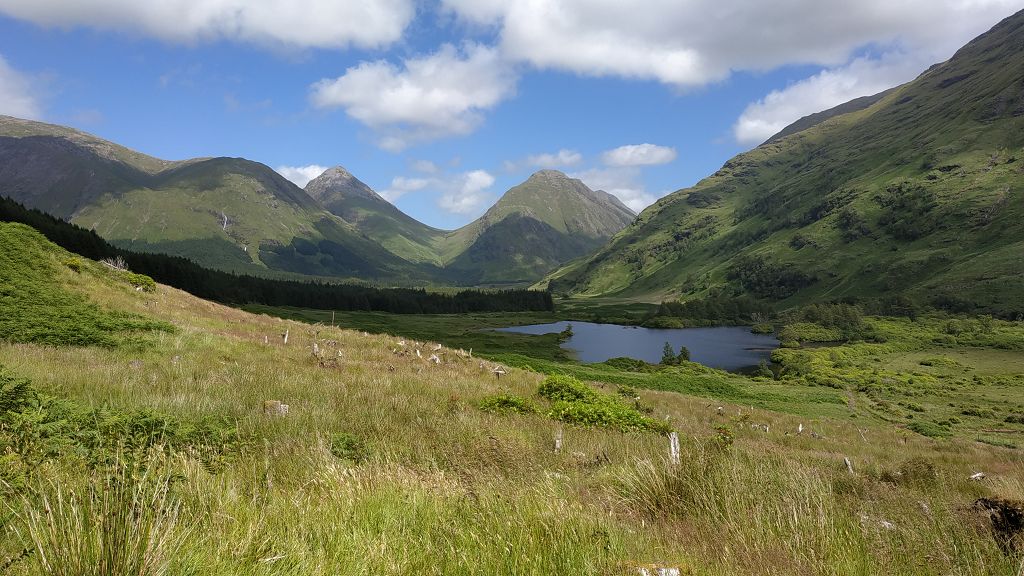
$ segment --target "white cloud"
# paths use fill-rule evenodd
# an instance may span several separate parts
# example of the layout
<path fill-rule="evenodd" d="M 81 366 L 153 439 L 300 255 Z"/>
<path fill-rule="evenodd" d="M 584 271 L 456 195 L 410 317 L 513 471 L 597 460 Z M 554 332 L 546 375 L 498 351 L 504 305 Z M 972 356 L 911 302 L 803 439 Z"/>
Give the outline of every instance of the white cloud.
<path fill-rule="evenodd" d="M 418 191 L 428 187 L 432 181 L 424 178 L 411 178 L 399 176 L 392 179 L 390 186 L 386 189 L 380 192 L 381 196 L 390 202 L 394 201 L 408 193 Z"/>
<path fill-rule="evenodd" d="M 497 50 L 474 44 L 467 44 L 462 51 L 446 44 L 435 54 L 405 60 L 400 67 L 383 60 L 362 63 L 347 70 L 344 75 L 334 79 L 323 79 L 312 86 L 311 99 L 315 106 L 322 108 L 343 107 L 347 114 L 378 132 L 378 145 L 386 150 L 399 151 L 413 144 L 448 136 L 469 134 L 479 126 L 483 119 L 482 113 L 514 94 L 517 78 L 513 70 L 500 56 Z"/>
<path fill-rule="evenodd" d="M 641 180 L 641 173 L 639 168 L 627 166 L 626 167 L 596 168 L 570 175 L 579 179 L 592 189 L 604 191 L 614 195 L 633 211 L 638 213 L 656 200 L 657 196 L 647 191 Z"/>
<path fill-rule="evenodd" d="M 501 49 L 508 58 L 542 68 L 562 70 L 586 75 L 649 79 L 682 87 L 702 86 L 725 78 L 737 70 L 767 70 L 789 64 L 814 64 L 830 67 L 845 64 L 854 51 L 867 45 L 897 45 L 943 59 L 966 41 L 1022 7 L 1020 0 L 865 0 L 854 3 L 837 0 L 737 0 L 725 3 L 718 0 L 637 0 L 630 2 L 579 0 L 519 0 L 513 3 L 494 0 L 442 0 L 442 5 L 462 19 L 478 25 L 493 26 L 498 30 Z"/>
<path fill-rule="evenodd" d="M 426 174 L 434 174 L 438 173 L 439 169 L 437 165 L 434 162 L 426 160 L 417 160 L 411 163 L 412 169 L 418 172 Z"/>
<path fill-rule="evenodd" d="M 327 169 L 327 167 L 313 164 L 305 166 L 278 166 L 275 170 L 284 177 L 294 183 L 302 189 L 312 180 L 324 173 Z"/>
<path fill-rule="evenodd" d="M 42 114 L 41 106 L 34 93 L 31 80 L 25 75 L 11 67 L 4 58 L 0 55 L 0 114 L 29 119 L 39 119 Z"/>
<path fill-rule="evenodd" d="M 539 168 L 548 168 L 569 167 L 577 165 L 583 160 L 583 156 L 579 152 L 572 150 L 562 149 L 555 153 L 546 153 L 528 156 L 526 159 L 526 164 Z"/>
<path fill-rule="evenodd" d="M 343 48 L 353 45 L 365 48 L 381 47 L 398 41 L 415 15 L 415 6 L 412 0 L 341 1 L 331 0 L 56 0 L 0 0 L 0 13 L 44 26 L 81 27 L 116 30 L 146 35 L 173 42 L 215 41 L 221 39 L 298 47 Z"/>
<path fill-rule="evenodd" d="M 823 111 L 858 97 L 875 94 L 910 80 L 927 67 L 927 63 L 902 55 L 889 54 L 877 59 L 859 58 L 847 65 L 823 71 L 780 90 L 773 91 L 760 100 L 747 106 L 732 128 L 737 141 L 742 144 L 758 144 L 775 134 L 797 119 L 810 114 Z"/>
<path fill-rule="evenodd" d="M 447 212 L 458 214 L 469 214 L 477 210 L 492 197 L 486 191 L 495 183 L 495 178 L 485 170 L 476 170 L 468 172 L 462 173 L 446 184 L 449 189 L 438 199 L 438 205 Z"/>
<path fill-rule="evenodd" d="M 625 145 L 602 153 L 602 160 L 606 165 L 623 167 L 628 166 L 638 166 L 666 164 L 675 160 L 678 152 L 673 148 L 646 143 L 634 145 Z"/>
<path fill-rule="evenodd" d="M 443 172 L 438 168 L 433 173 L 423 177 L 395 176 L 388 187 L 380 192 L 381 196 L 392 202 L 407 194 L 415 192 L 432 192 L 437 194 L 436 202 L 439 207 L 449 213 L 464 215 L 476 212 L 494 196 L 489 191 L 496 179 L 486 170 L 476 170 L 461 172 Z"/>

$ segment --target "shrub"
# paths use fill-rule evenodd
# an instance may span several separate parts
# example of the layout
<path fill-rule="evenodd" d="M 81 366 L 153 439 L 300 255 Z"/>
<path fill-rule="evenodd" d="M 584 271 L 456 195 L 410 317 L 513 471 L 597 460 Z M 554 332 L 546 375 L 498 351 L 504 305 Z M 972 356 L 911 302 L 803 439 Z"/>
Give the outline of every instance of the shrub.
<path fill-rule="evenodd" d="M 66 267 L 77 273 L 80 273 L 83 267 L 83 264 L 80 258 L 72 256 L 74 257 L 66 258 L 63 262 Z"/>
<path fill-rule="evenodd" d="M 509 394 L 505 394 L 486 398 L 480 402 L 479 408 L 486 412 L 501 414 L 510 414 L 514 413 L 523 414 L 530 414 L 537 413 L 538 409 L 533 403 L 526 399 L 521 397 Z"/>
<path fill-rule="evenodd" d="M 626 357 L 618 357 L 607 360 L 602 364 L 621 370 L 629 372 L 648 373 L 656 371 L 657 367 L 644 361 Z"/>
<path fill-rule="evenodd" d="M 538 389 L 539 395 L 549 400 L 556 401 L 574 402 L 578 401 L 587 402 L 594 402 L 598 400 L 599 396 L 598 392 L 571 376 L 563 375 L 554 375 L 546 377 Z"/>
<path fill-rule="evenodd" d="M 588 427 L 599 427 L 616 429 L 623 432 L 646 432 L 667 433 L 672 430 L 667 424 L 644 416 L 636 410 L 619 403 L 613 399 L 603 399 L 593 402 L 572 401 L 574 402 L 559 401 L 554 404 L 549 412 L 551 418 L 572 424 Z"/>
<path fill-rule="evenodd" d="M 128 272 L 125 277 L 129 284 L 136 288 L 146 292 L 154 292 L 156 289 L 156 284 L 154 280 L 148 276 L 145 275 Z"/>
<path fill-rule="evenodd" d="M 989 408 L 983 408 L 976 406 L 969 406 L 961 409 L 961 414 L 967 416 L 973 416 L 981 418 L 996 418 L 996 415 L 993 409 Z"/>
<path fill-rule="evenodd" d="M 639 404 L 635 407 L 627 405 L 619 396 L 600 393 L 571 376 L 555 375 L 545 379 L 538 391 L 541 396 L 554 402 L 547 414 L 551 418 L 568 423 L 588 427 L 600 427 L 616 429 L 625 432 L 641 431 L 646 432 L 667 433 L 672 429 L 665 423 L 644 416 L 637 408 L 644 408 Z"/>
<path fill-rule="evenodd" d="M 754 334 L 772 334 L 774 331 L 774 326 L 769 323 L 760 323 L 754 324 L 751 328 L 751 332 Z"/>
<path fill-rule="evenodd" d="M 943 438 L 952 435 L 949 429 L 933 422 L 918 420 L 909 424 L 909 429 L 924 436 L 935 438 Z"/>
<path fill-rule="evenodd" d="M 369 451 L 367 446 L 363 440 L 353 434 L 345 432 L 340 432 L 333 435 L 331 439 L 330 450 L 333 455 L 340 459 L 351 461 L 358 464 L 364 461 L 369 455 Z"/>
<path fill-rule="evenodd" d="M 1024 414 L 1011 414 L 1005 418 L 1005 423 L 1018 424 L 1024 424 Z"/>

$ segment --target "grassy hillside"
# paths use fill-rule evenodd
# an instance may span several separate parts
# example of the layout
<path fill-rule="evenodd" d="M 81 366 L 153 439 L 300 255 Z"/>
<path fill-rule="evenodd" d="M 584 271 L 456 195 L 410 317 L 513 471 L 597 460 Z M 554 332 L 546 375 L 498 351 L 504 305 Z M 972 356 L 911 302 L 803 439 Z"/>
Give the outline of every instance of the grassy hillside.
<path fill-rule="evenodd" d="M 405 214 L 343 168 L 335 166 L 309 182 L 305 188 L 306 192 L 329 211 L 350 223 L 389 251 L 410 261 L 437 264 L 442 263 L 435 248 L 445 235 L 444 231 L 430 227 Z"/>
<path fill-rule="evenodd" d="M 275 276 L 283 272 L 307 275 L 425 283 L 432 275 L 431 269 L 404 260 L 368 238 L 349 223 L 330 214 L 304 192 L 265 165 L 238 158 L 197 159 L 181 162 L 169 162 L 152 158 L 95 137 L 63 127 L 0 116 L 0 194 L 96 231 L 109 241 L 130 249 L 187 257 L 203 265 L 228 271 Z"/>
<path fill-rule="evenodd" d="M 580 181 L 553 170 L 543 170 L 534 174 L 525 182 L 507 191 L 498 202 L 479 219 L 447 235 L 440 246 L 441 257 L 449 273 L 471 283 L 523 283 L 542 276 L 569 261 L 594 251 L 633 219 L 635 215 L 612 195 L 597 191 L 592 191 Z"/>
<path fill-rule="evenodd" d="M 2 225 L 4 272 L 26 277 L 36 265 L 51 270 L 52 286 L 98 308 L 173 325 L 172 331 L 149 331 L 137 344 L 105 346 L 40 345 L 0 332 L 0 566 L 13 575 L 65 573 L 214 574 L 631 574 L 640 566 L 678 567 L 692 574 L 820 574 L 1010 574 L 1021 570 L 1020 560 L 990 522 L 986 506 L 1024 493 L 1024 472 L 1018 450 L 977 443 L 954 424 L 954 433 L 938 439 L 907 431 L 828 387 L 727 377 L 692 366 L 672 367 L 657 378 L 693 388 L 693 395 L 556 379 L 514 368 L 497 380 L 492 363 L 442 347 L 436 364 L 412 349 L 434 350 L 429 342 L 399 344 L 400 337 L 301 324 L 222 307 L 158 284 L 153 292 L 137 291 L 105 266 L 84 261 L 78 272 L 60 263 L 69 256 L 23 227 Z M 655 432 L 619 432 L 620 415 L 670 424 L 681 436 L 680 464 L 668 461 L 668 439 Z M 776 412 L 721 398 L 732 389 L 737 400 L 769 395 L 800 412 Z M 996 321 L 995 332 L 1020 339 L 1020 326 Z M 265 415 L 265 400 L 289 404 L 286 415 Z M 1019 389 L 991 382 L 1004 395 L 1020 405 Z M 25 322 L 36 323 L 21 306 L 4 309 Z M 960 378 L 950 363 L 935 369 Z M 987 473 L 982 482 L 967 479 L 977 470 Z M 584 376 L 586 368 L 567 366 L 565 370 Z"/>
<path fill-rule="evenodd" d="M 1024 32 L 1024 12 L 1000 24 L 912 82 L 888 92 L 871 105 L 844 114 L 820 117 L 820 123 L 764 144 L 729 161 L 721 170 L 689 189 L 680 190 L 655 203 L 599 253 L 554 275 L 551 286 L 578 295 L 619 295 L 654 299 L 744 293 L 787 307 L 807 301 L 900 294 L 962 308 L 975 306 L 1010 315 L 1023 312 L 1024 230 L 1018 224 L 1024 214 L 1024 198 L 1019 191 L 1024 179 Z"/>
<path fill-rule="evenodd" d="M 128 249 L 187 257 L 205 266 L 233 272 L 271 276 L 296 275 L 380 281 L 395 284 L 530 284 L 572 259 L 592 252 L 633 218 L 633 214 L 612 196 L 590 190 L 581 183 L 554 171 L 542 171 L 508 193 L 480 219 L 452 233 L 431 228 L 403 213 L 341 167 L 332 168 L 309 183 L 305 192 L 266 166 L 240 158 L 214 158 L 172 162 L 156 159 L 73 129 L 3 116 L 0 120 L 0 194 L 94 230 L 109 241 Z"/>

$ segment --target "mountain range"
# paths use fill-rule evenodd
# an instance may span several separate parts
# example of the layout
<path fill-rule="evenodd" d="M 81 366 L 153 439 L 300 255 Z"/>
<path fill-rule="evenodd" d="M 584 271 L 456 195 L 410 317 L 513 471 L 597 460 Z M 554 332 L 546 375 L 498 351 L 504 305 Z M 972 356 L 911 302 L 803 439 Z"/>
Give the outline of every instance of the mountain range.
<path fill-rule="evenodd" d="M 690 188 L 679 190 L 657 201 L 601 250 L 552 274 L 546 283 L 556 292 L 576 296 L 618 296 L 650 300 L 748 295 L 787 307 L 811 301 L 882 297 L 898 294 L 955 308 L 1024 312 L 1021 288 L 1024 284 L 1024 48 L 1024 14 L 1008 18 L 908 84 L 801 119 L 761 145 L 728 161 L 719 171 Z"/>
<path fill-rule="evenodd" d="M 200 158 L 175 162 L 154 158 L 71 128 L 0 116 L 0 194 L 91 229 L 115 244 L 130 249 L 183 256 L 215 269 L 272 276 L 301 275 L 409 284 L 432 283 L 474 285 L 532 283 L 563 264 L 598 248 L 636 216 L 612 195 L 595 191 L 557 171 L 542 171 L 506 193 L 483 217 L 456 231 L 434 229 L 406 215 L 342 167 L 331 168 L 301 189 L 263 164 L 240 158 Z"/>

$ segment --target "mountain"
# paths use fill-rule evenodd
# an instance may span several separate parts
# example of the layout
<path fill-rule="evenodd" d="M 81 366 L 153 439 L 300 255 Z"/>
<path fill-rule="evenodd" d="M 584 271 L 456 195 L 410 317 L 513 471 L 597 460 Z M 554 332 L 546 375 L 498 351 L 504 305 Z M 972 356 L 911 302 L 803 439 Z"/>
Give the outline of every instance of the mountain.
<path fill-rule="evenodd" d="M 1024 188 L 1024 15 L 1024 11 L 1007 19 L 913 81 L 838 111 L 805 119 L 760 146 L 727 162 L 719 171 L 694 186 L 663 197 L 600 251 L 553 274 L 548 283 L 557 291 L 578 295 L 625 295 L 650 299 L 744 293 L 786 306 L 811 301 L 901 294 L 958 308 L 978 307 L 995 311 L 1024 311 Z"/>
<path fill-rule="evenodd" d="M 538 278 L 569 261 L 594 251 L 635 218 L 635 214 L 612 195 L 599 191 L 593 191 L 580 181 L 555 170 L 541 170 L 523 183 L 510 189 L 479 219 L 447 235 L 442 245 L 442 259 L 448 272 L 471 283 L 481 284 L 529 282 L 531 278 Z"/>
<path fill-rule="evenodd" d="M 70 128 L 0 116 L 0 194 L 90 229 L 116 245 L 135 250 L 184 256 L 211 268 L 266 276 L 297 275 L 367 279 L 395 284 L 453 283 L 463 285 L 532 283 L 571 260 L 592 252 L 633 219 L 633 213 L 610 194 L 594 191 L 556 171 L 541 171 L 507 192 L 483 217 L 456 231 L 434 229 L 406 215 L 342 167 L 331 168 L 301 189 L 265 165 L 241 158 L 199 158 L 182 161 L 164 161 Z"/>
<path fill-rule="evenodd" d="M 447 232 L 427 226 L 404 213 L 342 167 L 338 166 L 329 169 L 308 183 L 305 192 L 329 211 L 355 226 L 368 236 L 390 251 L 410 261 L 439 263 L 436 246 L 444 237 Z"/>
<path fill-rule="evenodd" d="M 571 260 L 594 251 L 635 218 L 635 214 L 612 195 L 590 189 L 580 181 L 552 169 L 535 173 L 523 183 L 510 189 L 482 217 L 455 231 L 443 231 L 425 225 L 403 213 L 342 167 L 333 167 L 306 185 L 306 192 L 334 214 L 353 224 L 362 234 L 409 261 L 433 264 L 441 267 L 439 278 L 457 284 L 519 284 L 532 282 Z"/>
<path fill-rule="evenodd" d="M 232 271 L 263 274 L 282 273 L 379 279 L 426 278 L 426 273 L 365 237 L 349 223 L 330 214 L 306 193 L 265 165 L 239 158 L 202 158 L 178 162 L 159 160 L 69 128 L 0 116 L 0 194 L 94 230 L 115 244 L 133 249 L 184 256 L 206 266 Z"/>

